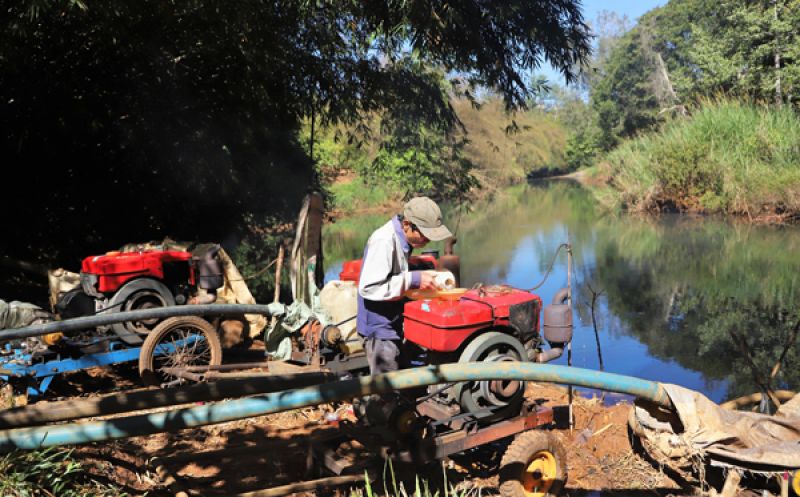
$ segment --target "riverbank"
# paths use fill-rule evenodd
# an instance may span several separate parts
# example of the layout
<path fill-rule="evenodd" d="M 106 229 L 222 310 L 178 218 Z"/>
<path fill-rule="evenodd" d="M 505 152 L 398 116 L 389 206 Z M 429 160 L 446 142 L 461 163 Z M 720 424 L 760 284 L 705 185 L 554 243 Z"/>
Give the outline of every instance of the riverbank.
<path fill-rule="evenodd" d="M 800 117 L 790 108 L 764 107 L 738 101 L 721 101 L 707 104 L 695 110 L 689 118 L 675 120 L 665 125 L 662 130 L 624 142 L 606 156 L 599 166 L 573 176 L 577 180 L 590 185 L 601 203 L 633 212 L 676 212 L 731 215 L 762 223 L 790 223 L 800 219 Z"/>

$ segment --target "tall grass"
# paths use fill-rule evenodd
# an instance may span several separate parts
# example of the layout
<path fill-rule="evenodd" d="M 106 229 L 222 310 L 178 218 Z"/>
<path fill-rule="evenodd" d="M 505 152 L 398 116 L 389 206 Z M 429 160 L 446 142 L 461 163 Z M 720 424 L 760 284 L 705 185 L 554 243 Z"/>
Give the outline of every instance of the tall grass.
<path fill-rule="evenodd" d="M 74 459 L 71 452 L 60 449 L 47 449 L 42 451 L 13 452 L 0 456 L 0 494 L 4 497 L 24 497 L 43 496 L 76 497 L 90 496 L 99 497 L 124 497 L 128 495 L 111 485 L 99 482 L 90 477 L 81 463 Z"/>
<path fill-rule="evenodd" d="M 779 109 L 754 105 L 750 103 L 723 99 L 703 102 L 689 118 L 672 121 L 660 131 L 625 142 L 608 155 L 610 183 L 616 193 L 612 200 L 631 210 L 646 211 L 667 209 L 694 212 L 742 214 L 752 217 L 773 215 L 796 216 L 800 213 L 800 117 L 790 108 Z"/>

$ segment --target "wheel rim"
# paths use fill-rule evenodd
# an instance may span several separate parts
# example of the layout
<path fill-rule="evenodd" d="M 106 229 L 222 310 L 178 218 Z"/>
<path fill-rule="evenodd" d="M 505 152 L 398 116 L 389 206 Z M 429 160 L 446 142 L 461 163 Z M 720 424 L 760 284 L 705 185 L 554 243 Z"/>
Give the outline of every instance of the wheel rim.
<path fill-rule="evenodd" d="M 557 475 L 557 462 L 555 456 L 549 451 L 538 451 L 531 459 L 523 472 L 521 480 L 526 497 L 541 497 L 547 495 L 555 480 Z"/>
<path fill-rule="evenodd" d="M 184 326 L 173 328 L 160 339 L 154 348 L 152 357 L 153 365 L 152 370 L 156 372 L 160 381 L 164 383 L 182 383 L 181 379 L 164 371 L 165 368 L 178 368 L 182 367 L 210 365 L 213 357 L 212 348 L 205 336 L 203 331 L 193 326 Z"/>

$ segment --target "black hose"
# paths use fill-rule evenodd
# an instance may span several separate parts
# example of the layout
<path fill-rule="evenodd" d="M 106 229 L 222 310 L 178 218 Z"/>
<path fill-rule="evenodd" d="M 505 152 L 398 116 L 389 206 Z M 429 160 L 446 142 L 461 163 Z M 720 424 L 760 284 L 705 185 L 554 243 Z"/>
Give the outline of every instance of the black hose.
<path fill-rule="evenodd" d="M 130 321 L 139 321 L 149 319 L 163 319 L 178 316 L 201 316 L 210 315 L 214 316 L 252 314 L 271 316 L 274 312 L 269 308 L 275 304 L 268 305 L 246 304 L 211 304 L 207 305 L 184 305 L 111 313 L 111 314 L 82 317 L 34 325 L 26 327 L 0 331 L 0 342 L 29 337 L 40 336 L 56 332 L 68 332 L 94 328 L 100 326 Z"/>

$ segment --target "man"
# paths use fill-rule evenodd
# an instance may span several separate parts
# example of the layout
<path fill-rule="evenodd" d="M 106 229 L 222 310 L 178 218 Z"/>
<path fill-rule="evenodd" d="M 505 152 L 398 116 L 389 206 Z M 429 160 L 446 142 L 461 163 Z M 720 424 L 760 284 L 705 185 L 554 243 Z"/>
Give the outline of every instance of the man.
<path fill-rule="evenodd" d="M 365 248 L 358 287 L 358 303 L 357 330 L 364 340 L 371 375 L 397 370 L 409 365 L 402 348 L 404 293 L 410 289 L 434 289 L 434 271 L 410 271 L 408 261 L 413 248 L 421 248 L 431 241 L 438 241 L 450 238 L 453 234 L 443 225 L 440 207 L 428 197 L 416 197 L 405 203 L 402 214 L 395 217 L 371 234 Z"/>

